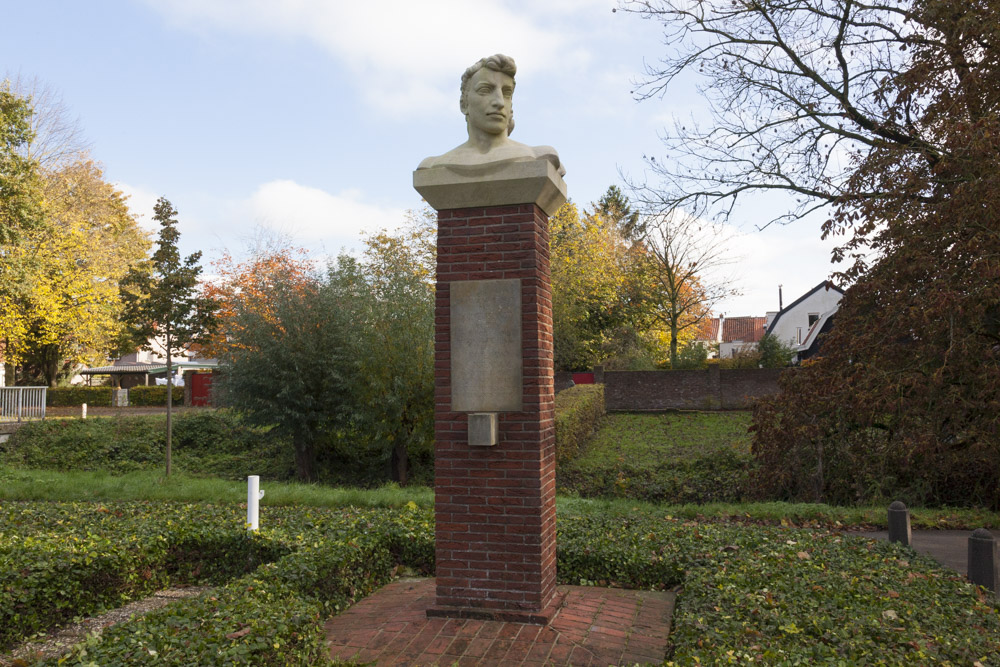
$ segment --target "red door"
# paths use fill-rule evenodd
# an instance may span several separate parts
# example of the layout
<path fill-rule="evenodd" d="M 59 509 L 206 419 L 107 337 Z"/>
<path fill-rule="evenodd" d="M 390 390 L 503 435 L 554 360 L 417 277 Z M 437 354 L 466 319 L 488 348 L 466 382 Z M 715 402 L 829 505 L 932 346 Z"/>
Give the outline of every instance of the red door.
<path fill-rule="evenodd" d="M 191 401 L 193 406 L 212 406 L 211 393 L 211 387 L 213 374 L 209 373 L 194 373 L 190 375 L 191 387 Z"/>

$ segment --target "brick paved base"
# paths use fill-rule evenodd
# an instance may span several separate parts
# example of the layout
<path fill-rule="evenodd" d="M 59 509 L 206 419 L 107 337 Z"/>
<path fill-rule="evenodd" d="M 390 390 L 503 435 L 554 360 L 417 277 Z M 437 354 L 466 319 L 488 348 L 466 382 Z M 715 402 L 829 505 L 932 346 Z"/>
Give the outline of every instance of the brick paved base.
<path fill-rule="evenodd" d="M 661 663 L 664 659 L 675 597 L 673 593 L 570 586 L 557 587 L 565 600 L 548 626 L 496 621 L 428 618 L 426 612 L 435 602 L 435 580 L 410 578 L 393 582 L 327 623 L 326 630 L 332 658 L 384 665 L 614 665 L 641 663 Z"/>

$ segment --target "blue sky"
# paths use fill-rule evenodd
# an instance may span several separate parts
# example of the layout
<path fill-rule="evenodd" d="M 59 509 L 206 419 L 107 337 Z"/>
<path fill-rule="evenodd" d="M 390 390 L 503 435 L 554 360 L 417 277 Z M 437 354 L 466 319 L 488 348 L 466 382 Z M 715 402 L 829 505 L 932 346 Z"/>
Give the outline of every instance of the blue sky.
<path fill-rule="evenodd" d="M 107 177 L 131 197 L 130 205 L 149 228 L 154 199 L 163 194 L 178 208 L 183 252 L 204 251 L 205 265 L 225 248 L 239 256 L 261 229 L 273 230 L 318 254 L 357 248 L 362 232 L 393 227 L 422 202 L 412 187 L 412 171 L 425 156 L 441 154 L 465 140 L 464 120 L 457 107 L 460 72 L 479 58 L 500 51 L 518 62 L 514 138 L 524 143 L 553 145 L 561 154 L 571 199 L 585 207 L 613 184 L 622 185 L 620 174 L 643 178 L 643 154 L 659 155 L 658 135 L 674 116 L 688 117 L 704 111 L 695 84 L 679 86 L 664 99 L 637 103 L 631 94 L 645 64 L 665 56 L 658 23 L 613 11 L 609 0 L 452 0 L 356 2 L 333 0 L 108 0 L 86 2 L 5 2 L 0 75 L 38 80 L 58 94 L 79 123 Z M 755 230 L 777 202 L 745 209 L 731 231 L 736 280 L 743 293 L 718 306 L 727 316 L 758 315 L 777 308 L 777 285 L 783 284 L 786 304 L 830 275 L 829 243 L 820 243 L 817 220 Z"/>

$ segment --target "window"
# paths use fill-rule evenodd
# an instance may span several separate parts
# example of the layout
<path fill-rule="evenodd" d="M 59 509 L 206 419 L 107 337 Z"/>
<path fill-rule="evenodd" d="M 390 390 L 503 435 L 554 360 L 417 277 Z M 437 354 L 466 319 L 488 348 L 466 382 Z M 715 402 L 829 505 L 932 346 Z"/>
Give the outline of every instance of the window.
<path fill-rule="evenodd" d="M 802 331 L 803 331 L 802 327 L 798 327 L 797 330 L 797 343 L 800 344 L 802 343 Z"/>
<path fill-rule="evenodd" d="M 818 321 L 819 317 L 819 313 L 809 313 L 808 316 L 808 324 L 810 327 Z"/>

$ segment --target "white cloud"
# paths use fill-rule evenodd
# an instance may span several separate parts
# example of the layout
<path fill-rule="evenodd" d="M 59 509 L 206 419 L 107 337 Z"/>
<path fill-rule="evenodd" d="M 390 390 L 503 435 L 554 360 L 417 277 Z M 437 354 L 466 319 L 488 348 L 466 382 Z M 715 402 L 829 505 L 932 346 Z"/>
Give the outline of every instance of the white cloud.
<path fill-rule="evenodd" d="M 332 195 L 323 190 L 302 185 L 290 180 L 276 180 L 261 185 L 245 203 L 237 208 L 243 209 L 253 221 L 280 234 L 286 235 L 296 243 L 314 249 L 324 249 L 328 252 L 335 252 L 342 247 L 358 246 L 362 232 L 372 232 L 382 228 L 391 229 L 398 227 L 404 220 L 405 211 L 364 202 L 361 193 L 351 190 Z"/>
<path fill-rule="evenodd" d="M 833 241 L 821 241 L 814 225 L 801 221 L 786 226 L 774 225 L 764 230 L 741 233 L 734 241 L 742 258 L 738 267 L 738 283 L 743 295 L 727 299 L 715 309 L 729 316 L 762 316 L 768 311 L 778 311 L 778 286 L 782 285 L 783 303 L 787 305 L 829 277 L 835 267 L 830 262 L 830 253 L 834 245 Z"/>
<path fill-rule="evenodd" d="M 410 0 L 386 0 L 376 3 L 317 0 L 211 0 L 149 0 L 149 6 L 183 28 L 196 31 L 214 27 L 251 34 L 260 34 L 289 39 L 308 39 L 342 63 L 359 81 L 359 88 L 369 104 L 392 116 L 457 106 L 457 79 L 462 70 L 481 56 L 496 52 L 515 54 L 520 66 L 538 71 L 565 66 L 561 57 L 571 41 L 556 17 L 499 2 L 475 2 L 468 0 L 436 0 L 432 2 L 414 2 Z"/>
<path fill-rule="evenodd" d="M 151 189 L 122 182 L 115 182 L 114 186 L 127 196 L 127 204 L 132 214 L 136 216 L 141 227 L 147 231 L 154 232 L 159 229 L 153 219 L 153 209 L 159 195 Z"/>

